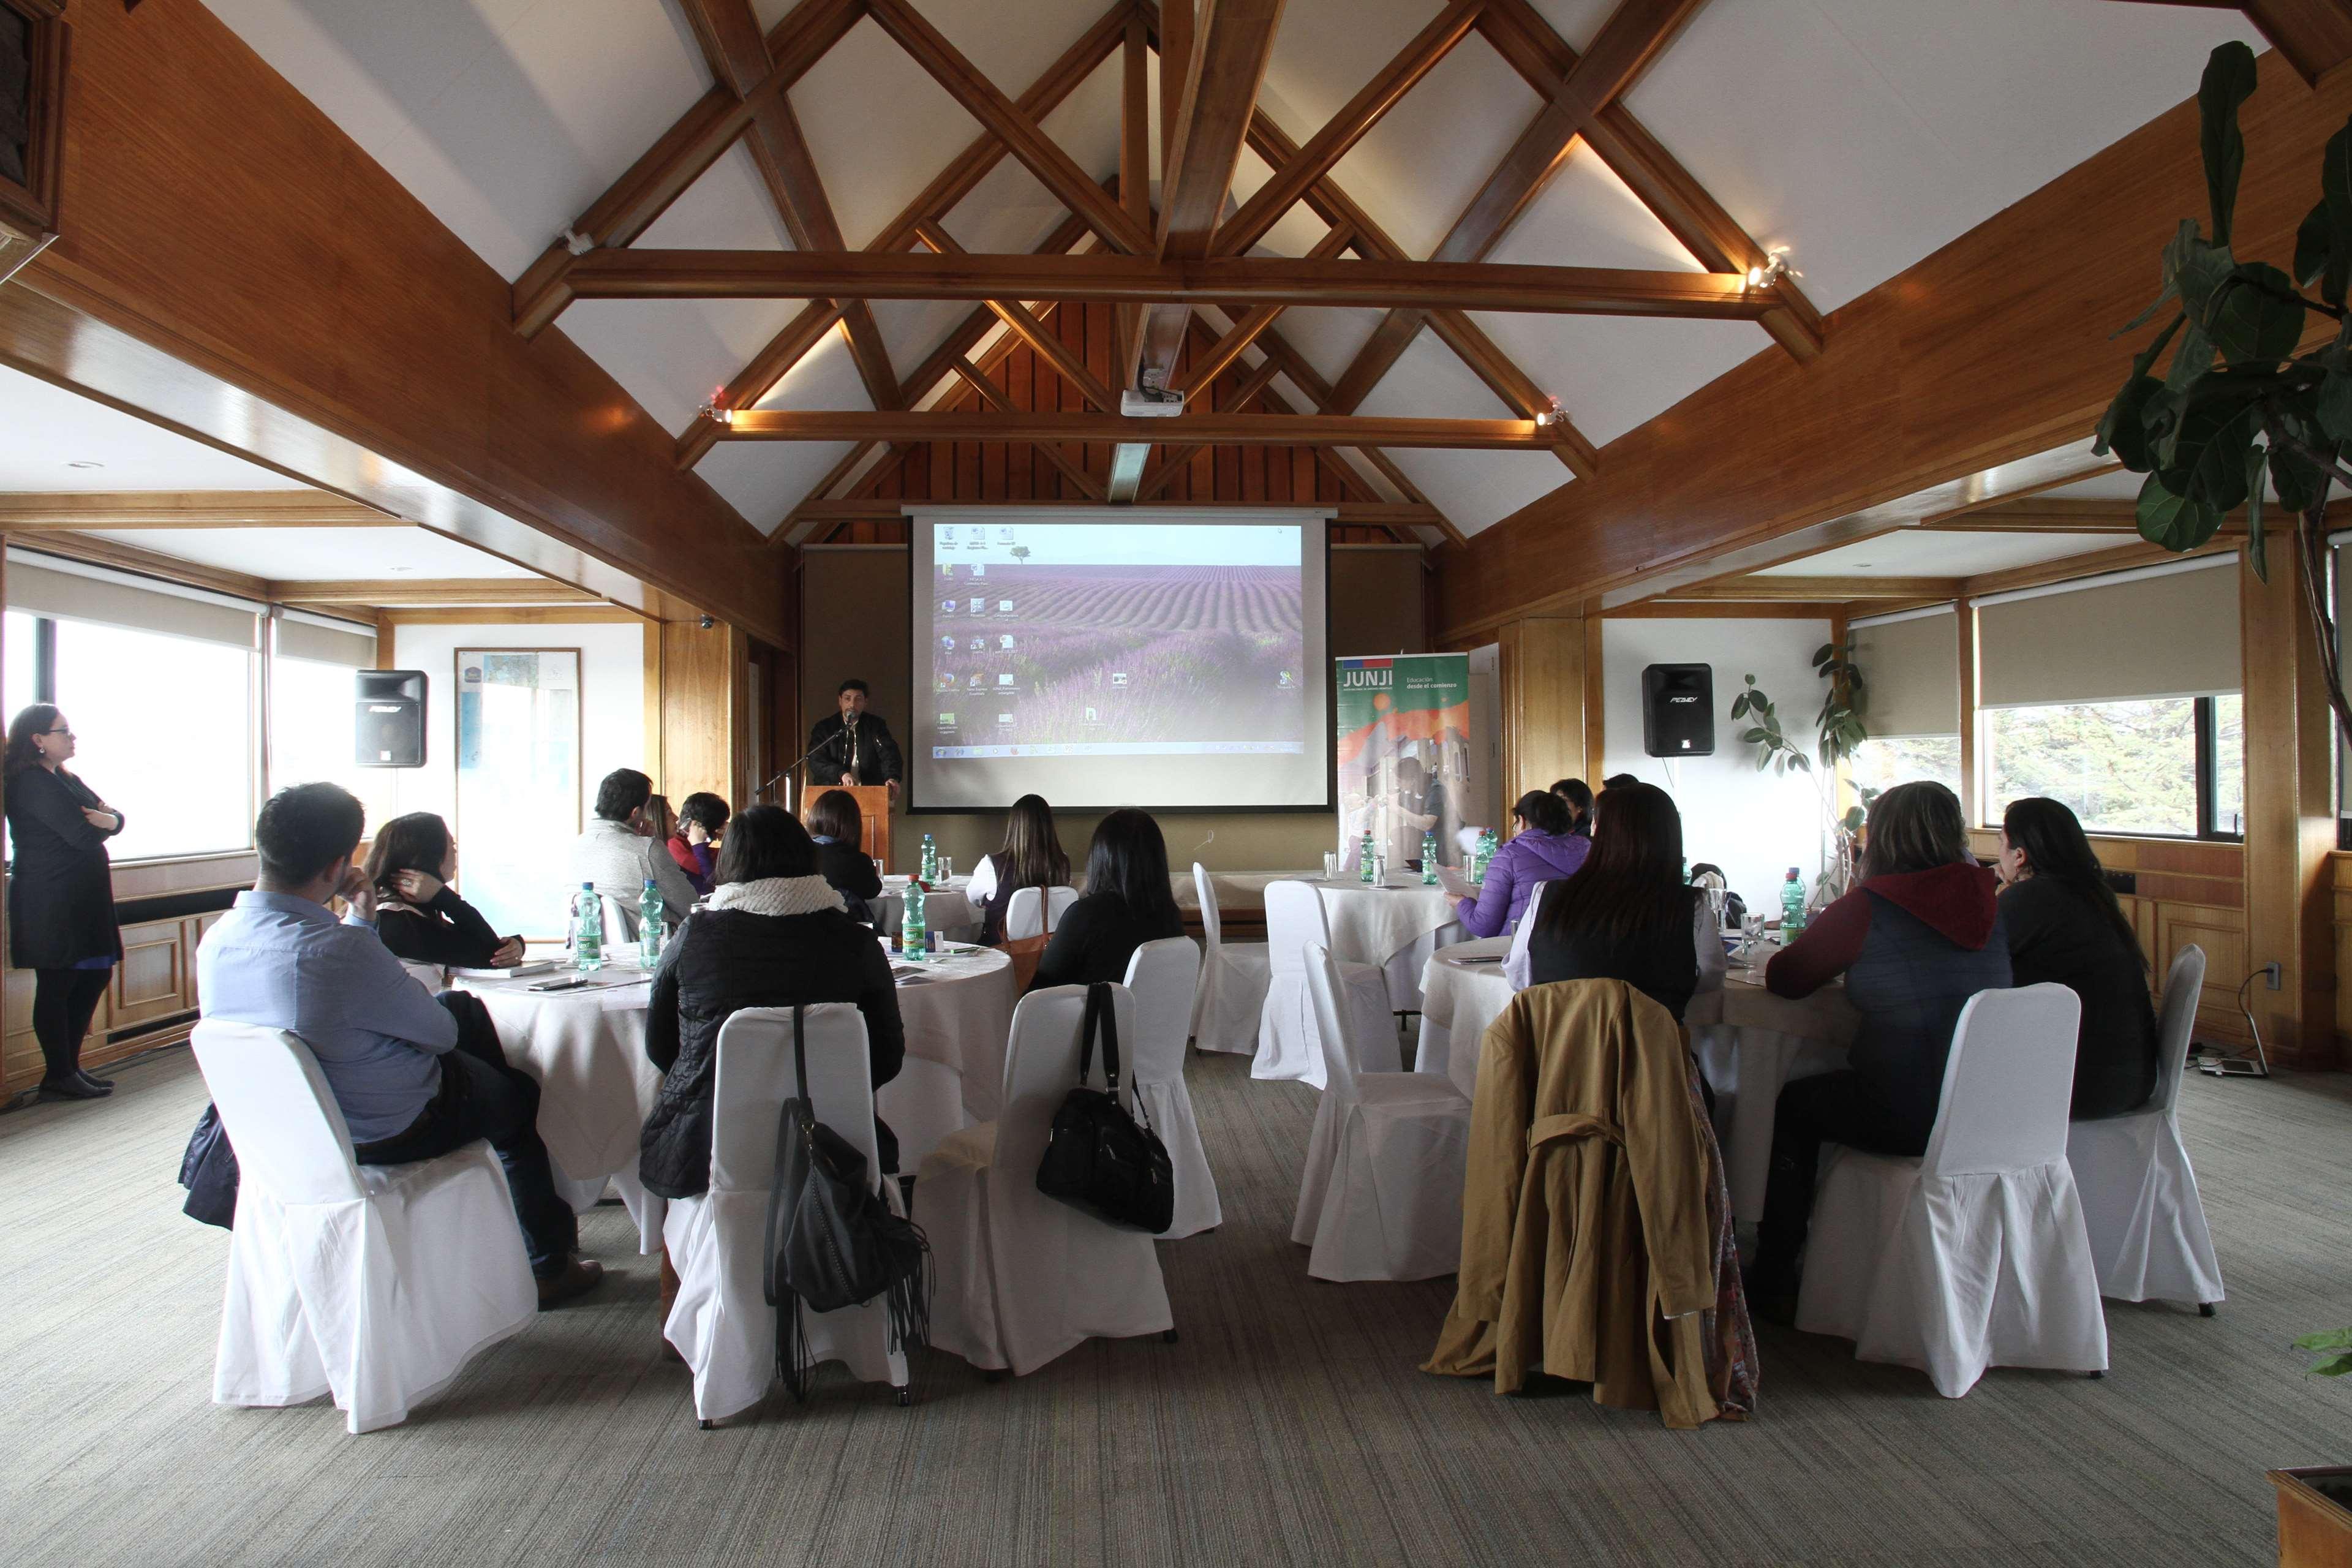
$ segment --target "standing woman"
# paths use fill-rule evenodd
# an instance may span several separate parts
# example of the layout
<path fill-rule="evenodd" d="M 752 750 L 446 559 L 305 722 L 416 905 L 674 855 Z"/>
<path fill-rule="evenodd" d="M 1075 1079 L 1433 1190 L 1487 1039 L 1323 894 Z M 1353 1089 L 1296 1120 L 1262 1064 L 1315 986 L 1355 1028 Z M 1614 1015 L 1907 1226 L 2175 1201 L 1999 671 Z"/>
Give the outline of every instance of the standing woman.
<path fill-rule="evenodd" d="M 37 1092 L 42 1101 L 101 1098 L 113 1085 L 81 1071 L 79 1059 L 83 1037 L 123 950 L 115 919 L 107 839 L 122 830 L 123 817 L 62 765 L 75 755 L 76 737 L 55 705 L 35 704 L 20 711 L 10 724 L 5 756 L 5 816 L 15 848 L 8 896 L 11 964 L 37 972 L 33 1022 L 46 1067 Z"/>

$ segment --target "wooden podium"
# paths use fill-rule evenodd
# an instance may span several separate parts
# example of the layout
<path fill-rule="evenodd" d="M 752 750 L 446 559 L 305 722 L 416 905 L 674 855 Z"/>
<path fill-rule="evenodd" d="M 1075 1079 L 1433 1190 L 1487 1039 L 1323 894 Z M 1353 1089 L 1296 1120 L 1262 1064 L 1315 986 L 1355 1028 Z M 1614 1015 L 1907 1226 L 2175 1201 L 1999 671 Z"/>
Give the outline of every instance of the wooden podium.
<path fill-rule="evenodd" d="M 803 803 L 803 822 L 806 826 L 813 805 L 824 795 L 838 792 L 850 795 L 858 806 L 862 818 L 861 851 L 870 858 L 881 861 L 885 874 L 892 872 L 890 847 L 890 793 L 887 786 L 845 785 L 811 784 L 804 788 Z"/>

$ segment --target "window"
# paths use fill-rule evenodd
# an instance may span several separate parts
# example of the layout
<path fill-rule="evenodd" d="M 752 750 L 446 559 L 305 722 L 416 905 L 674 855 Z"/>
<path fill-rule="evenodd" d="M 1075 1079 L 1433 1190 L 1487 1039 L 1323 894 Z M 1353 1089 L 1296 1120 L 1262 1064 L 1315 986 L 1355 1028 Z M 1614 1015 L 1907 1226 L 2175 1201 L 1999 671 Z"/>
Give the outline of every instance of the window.
<path fill-rule="evenodd" d="M 2213 698 L 2168 698 L 1991 709 L 1982 711 L 1987 816 L 1996 822 L 2006 802 L 2029 795 L 2063 801 L 2093 833 L 2189 837 L 2237 837 L 2243 810 L 2242 699 L 2231 693 Z"/>
<path fill-rule="evenodd" d="M 1922 779 L 1940 783 L 1958 795 L 1961 776 L 1958 736 L 1950 735 L 1873 738 L 1856 747 L 1850 763 L 1852 781 L 1856 789 L 1881 792 L 1898 784 Z"/>
<path fill-rule="evenodd" d="M 116 861 L 248 848 L 254 813 L 254 654 L 226 644 L 78 621 L 58 620 L 55 625 L 54 700 L 77 733 L 76 773 L 125 815 L 126 827 L 108 847 Z"/>
<path fill-rule="evenodd" d="M 43 688 L 37 667 L 40 658 L 41 622 L 30 614 L 9 610 L 5 616 L 5 647 L 0 649 L 0 663 L 5 663 L 5 691 L 0 693 L 0 703 L 4 703 L 7 722 L 25 708 L 42 700 L 40 693 Z"/>
<path fill-rule="evenodd" d="M 341 785 L 362 803 L 371 833 L 392 815 L 393 782 L 388 770 L 361 767 L 355 762 L 355 684 L 352 666 L 278 655 L 271 663 L 268 782 L 272 792 L 297 784 L 325 780 Z"/>

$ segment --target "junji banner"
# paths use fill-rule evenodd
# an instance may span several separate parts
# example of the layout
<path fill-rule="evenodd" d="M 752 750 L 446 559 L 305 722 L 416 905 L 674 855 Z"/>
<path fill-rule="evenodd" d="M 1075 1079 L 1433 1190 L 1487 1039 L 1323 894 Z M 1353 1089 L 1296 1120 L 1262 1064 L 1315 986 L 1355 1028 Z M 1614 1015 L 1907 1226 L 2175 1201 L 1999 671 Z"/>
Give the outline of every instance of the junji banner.
<path fill-rule="evenodd" d="M 1469 660 L 1463 653 L 1335 658 L 1336 769 L 1339 812 L 1339 849 L 1347 868 L 1358 870 L 1363 834 L 1371 833 L 1376 852 L 1386 853 L 1392 871 L 1419 868 L 1424 833 L 1434 833 L 1443 864 L 1458 864 L 1462 854 L 1457 839 L 1468 783 Z"/>

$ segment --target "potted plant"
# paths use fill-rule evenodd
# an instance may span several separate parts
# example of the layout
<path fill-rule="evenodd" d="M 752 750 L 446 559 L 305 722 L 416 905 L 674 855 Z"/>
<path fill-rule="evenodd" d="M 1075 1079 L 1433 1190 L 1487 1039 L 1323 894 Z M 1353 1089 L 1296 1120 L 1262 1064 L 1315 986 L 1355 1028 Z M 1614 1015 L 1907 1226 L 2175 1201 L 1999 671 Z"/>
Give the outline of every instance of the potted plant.
<path fill-rule="evenodd" d="M 1810 777 L 1821 800 L 1823 844 L 1822 869 L 1814 885 L 1812 905 L 1818 909 L 1842 895 L 1852 884 L 1858 863 L 1860 837 L 1871 792 L 1862 792 L 1862 804 L 1837 811 L 1837 769 L 1868 736 L 1862 714 L 1864 680 L 1851 658 L 1851 646 L 1831 643 L 1816 650 L 1811 664 L 1828 687 L 1817 715 L 1814 756 L 1811 756 L 1784 732 L 1774 705 L 1751 672 L 1730 709 L 1730 718 L 1753 721 L 1739 739 L 1757 747 L 1757 769 L 1784 776 L 1791 768 Z"/>
<path fill-rule="evenodd" d="M 2352 1562 L 2352 1466 L 2280 1468 L 2266 1472 L 2276 1490 L 2281 1568 L 2339 1568 Z M 2352 1372 L 2352 1328 L 2310 1333 L 2293 1342 L 2298 1349 L 2328 1352 L 2308 1370 L 2316 1375 L 2341 1376 Z"/>

